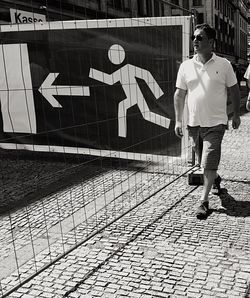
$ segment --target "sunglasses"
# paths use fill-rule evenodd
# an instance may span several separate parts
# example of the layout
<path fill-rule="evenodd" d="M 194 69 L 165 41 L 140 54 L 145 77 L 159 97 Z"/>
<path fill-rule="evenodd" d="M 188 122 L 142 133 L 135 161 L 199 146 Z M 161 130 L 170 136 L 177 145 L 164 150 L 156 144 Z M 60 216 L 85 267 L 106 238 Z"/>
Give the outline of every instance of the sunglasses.
<path fill-rule="evenodd" d="M 203 39 L 204 38 L 200 35 L 193 35 L 192 34 L 191 39 L 193 42 L 195 38 L 197 41 L 202 41 Z"/>

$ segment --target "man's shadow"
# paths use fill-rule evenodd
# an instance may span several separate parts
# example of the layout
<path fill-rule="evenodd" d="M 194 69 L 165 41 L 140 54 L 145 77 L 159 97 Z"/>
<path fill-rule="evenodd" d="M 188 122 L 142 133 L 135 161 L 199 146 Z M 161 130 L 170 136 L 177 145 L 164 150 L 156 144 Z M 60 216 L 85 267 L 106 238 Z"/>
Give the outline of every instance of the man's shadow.
<path fill-rule="evenodd" d="M 237 200 L 229 194 L 226 188 L 222 188 L 219 194 L 217 195 L 220 197 L 221 203 L 221 208 L 212 211 L 215 212 L 220 213 L 224 213 L 230 216 L 239 217 L 246 217 L 250 216 L 250 201 L 239 201 Z"/>

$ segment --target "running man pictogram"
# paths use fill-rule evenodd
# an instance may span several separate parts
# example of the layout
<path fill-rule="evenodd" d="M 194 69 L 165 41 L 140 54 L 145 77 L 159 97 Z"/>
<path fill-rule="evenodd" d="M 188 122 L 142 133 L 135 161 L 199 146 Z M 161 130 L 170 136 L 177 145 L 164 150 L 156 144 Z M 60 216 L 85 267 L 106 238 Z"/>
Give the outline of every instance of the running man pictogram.
<path fill-rule="evenodd" d="M 110 85 L 120 82 L 122 86 L 126 96 L 124 100 L 119 103 L 118 108 L 118 135 L 125 138 L 127 135 L 127 111 L 131 106 L 137 105 L 144 119 L 148 121 L 168 129 L 170 124 L 170 119 L 150 111 L 146 101 L 144 97 L 136 80 L 136 78 L 143 79 L 148 85 L 150 89 L 156 98 L 157 99 L 164 94 L 160 87 L 150 72 L 144 69 L 135 66 L 130 64 L 127 64 L 122 67 L 111 74 L 108 74 L 98 70 L 91 68 L 90 69 L 89 77 L 96 80 L 104 83 Z M 108 55 L 110 61 L 114 64 L 119 65 L 124 61 L 125 57 L 125 52 L 122 46 L 117 44 L 114 44 L 109 48 Z"/>

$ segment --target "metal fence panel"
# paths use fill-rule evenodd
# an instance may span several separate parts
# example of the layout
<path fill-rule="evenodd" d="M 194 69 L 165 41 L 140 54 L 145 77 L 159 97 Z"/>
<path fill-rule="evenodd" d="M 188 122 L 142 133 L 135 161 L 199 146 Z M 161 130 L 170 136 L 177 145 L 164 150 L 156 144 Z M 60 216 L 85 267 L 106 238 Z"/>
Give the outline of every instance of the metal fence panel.
<path fill-rule="evenodd" d="M 0 292 L 4 297 L 100 231 L 141 204 L 146 200 L 190 170 L 190 149 L 186 133 L 181 143 L 174 135 L 173 98 L 176 74 L 180 63 L 189 56 L 190 17 L 166 17 L 160 18 L 140 18 L 81 21 L 69 21 L 5 26 L 1 28 L 0 64 L 2 129 L 0 142 L 1 174 L 0 206 L 1 216 Z M 79 231 L 84 231 L 85 237 L 79 237 Z"/>

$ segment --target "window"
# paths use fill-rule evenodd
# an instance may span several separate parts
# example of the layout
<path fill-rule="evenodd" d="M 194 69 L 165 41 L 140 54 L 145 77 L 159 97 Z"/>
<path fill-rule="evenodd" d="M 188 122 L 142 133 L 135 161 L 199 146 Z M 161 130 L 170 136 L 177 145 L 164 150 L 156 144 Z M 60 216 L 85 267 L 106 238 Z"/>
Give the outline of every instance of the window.
<path fill-rule="evenodd" d="M 108 7 L 110 7 L 114 9 L 125 11 L 131 11 L 131 0 L 108 0 L 107 3 Z M 139 4 L 142 1 L 138 1 Z M 138 6 L 139 8 L 139 5 Z"/>
<path fill-rule="evenodd" d="M 218 29 L 218 17 L 219 16 L 215 15 L 215 29 Z"/>
<path fill-rule="evenodd" d="M 122 9 L 122 0 L 115 0 L 117 1 L 112 0 L 108 0 L 108 6 L 113 7 L 111 8 Z"/>
<path fill-rule="evenodd" d="M 221 10 L 222 6 L 221 4 L 221 0 L 218 0 L 218 10 L 222 11 Z"/>
<path fill-rule="evenodd" d="M 215 9 L 218 9 L 218 0 L 215 0 Z"/>
<path fill-rule="evenodd" d="M 226 3 L 224 3 L 224 14 L 227 18 L 228 14 L 228 7 Z"/>
<path fill-rule="evenodd" d="M 193 6 L 202 6 L 202 0 L 193 0 Z"/>
<path fill-rule="evenodd" d="M 227 24 L 223 19 L 223 31 L 224 37 L 227 33 Z"/>
<path fill-rule="evenodd" d="M 204 23 L 204 14 L 202 13 L 198 13 L 197 16 L 197 23 L 200 24 Z"/>
<path fill-rule="evenodd" d="M 152 16 L 152 4 L 151 0 L 146 0 L 146 12 L 147 16 Z"/>
<path fill-rule="evenodd" d="M 187 0 L 183 0 L 183 8 L 187 9 L 188 11 L 189 9 L 189 1 Z"/>
<path fill-rule="evenodd" d="M 0 8 L 0 24 L 4 24 L 9 23 L 11 22 L 10 13 L 8 8 Z"/>
<path fill-rule="evenodd" d="M 226 33 L 226 24 L 223 19 L 220 19 L 220 31 L 223 35 L 223 37 Z"/>
<path fill-rule="evenodd" d="M 162 2 L 161 4 L 161 15 L 164 16 L 165 14 L 164 4 Z"/>
<path fill-rule="evenodd" d="M 235 33 L 235 29 L 233 28 L 232 27 L 230 35 L 232 39 L 233 37 L 234 39 Z"/>
<path fill-rule="evenodd" d="M 171 3 L 176 5 L 179 6 L 179 0 L 171 0 Z"/>
<path fill-rule="evenodd" d="M 125 0 L 123 2 L 125 12 L 126 11 L 131 11 L 131 0 Z"/>
<path fill-rule="evenodd" d="M 141 0 L 137 0 L 137 4 L 138 14 L 140 16 L 144 16 L 145 14 L 144 15 L 144 10 L 143 7 L 144 9 L 143 2 Z"/>
<path fill-rule="evenodd" d="M 154 16 L 158 17 L 159 15 L 160 17 L 160 6 L 158 1 L 154 1 Z"/>
<path fill-rule="evenodd" d="M 234 9 L 231 9 L 231 20 L 234 20 Z"/>

